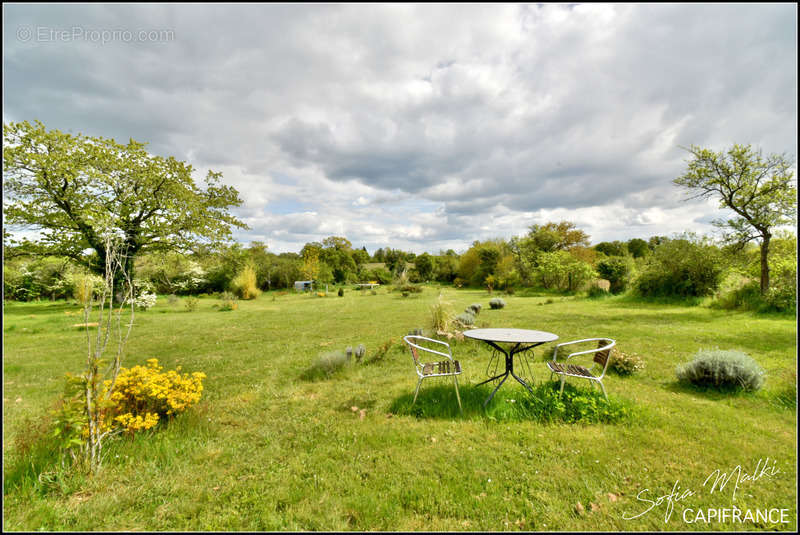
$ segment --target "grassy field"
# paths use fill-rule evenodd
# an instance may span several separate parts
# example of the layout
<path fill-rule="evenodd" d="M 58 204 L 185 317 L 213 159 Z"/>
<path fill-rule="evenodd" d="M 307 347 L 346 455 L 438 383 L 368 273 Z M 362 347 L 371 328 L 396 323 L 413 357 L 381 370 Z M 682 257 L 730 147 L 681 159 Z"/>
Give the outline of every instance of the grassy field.
<path fill-rule="evenodd" d="M 4 529 L 11 530 L 704 530 L 796 529 L 796 330 L 794 318 L 726 312 L 697 306 L 643 304 L 616 298 L 601 300 L 546 296 L 504 296 L 507 308 L 491 311 L 484 291 L 443 289 L 455 312 L 474 302 L 483 303 L 477 326 L 529 328 L 554 332 L 564 341 L 593 336 L 613 337 L 622 351 L 643 356 L 647 368 L 631 377 L 609 375 L 605 383 L 611 399 L 634 407 L 633 416 L 618 424 L 544 423 L 503 417 L 503 407 L 527 395 L 518 385 L 504 384 L 486 414 L 479 405 L 487 390 L 472 386 L 485 377 L 489 354 L 485 345 L 472 341 L 454 342 L 453 353 L 466 370 L 460 381 L 466 411 L 423 411 L 421 417 L 391 410 L 408 403 L 417 381 L 409 353 L 397 342 L 382 361 L 352 366 L 326 381 L 301 381 L 300 376 L 320 352 L 364 343 L 368 356 L 390 338 L 398 342 L 411 329 L 428 326 L 429 309 L 440 289 L 431 287 L 405 298 L 381 288 L 376 295 L 346 289 L 344 297 L 268 293 L 229 312 L 218 311 L 216 299 L 203 299 L 194 313 L 161 297 L 155 308 L 137 315 L 124 364 L 131 367 L 155 356 L 164 367 L 206 372 L 204 399 L 196 408 L 152 432 L 109 442 L 103 471 L 94 478 L 64 470 L 48 454 L 19 459 L 18 444 L 29 441 L 60 394 L 65 373 L 81 371 L 86 335 L 71 326 L 80 321 L 78 306 L 67 302 L 4 305 L 3 384 Z M 754 394 L 722 394 L 683 387 L 675 381 L 675 368 L 701 348 L 742 349 L 769 373 L 765 388 Z M 787 509 L 788 523 L 687 523 L 700 511 L 735 507 L 743 510 Z M 439 404 L 456 407 L 451 384 L 427 380 L 417 403 L 424 409 Z M 703 483 L 717 469 L 730 473 L 736 466 L 759 477 L 734 479 L 721 491 Z M 553 350 L 552 343 L 538 348 L 532 365 L 537 386 L 549 379 L 543 360 Z"/>

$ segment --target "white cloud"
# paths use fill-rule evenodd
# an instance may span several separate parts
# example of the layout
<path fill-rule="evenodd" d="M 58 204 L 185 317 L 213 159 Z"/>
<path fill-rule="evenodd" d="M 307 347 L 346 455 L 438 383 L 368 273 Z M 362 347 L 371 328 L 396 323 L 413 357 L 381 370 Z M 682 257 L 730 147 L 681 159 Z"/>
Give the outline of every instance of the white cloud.
<path fill-rule="evenodd" d="M 721 149 L 735 142 L 756 144 L 768 152 L 796 153 L 797 52 L 796 5 L 757 4 L 403 5 L 4 5 L 4 121 L 41 119 L 49 128 L 149 142 L 152 151 L 189 160 L 203 177 L 207 168 L 217 170 L 242 193 L 244 205 L 236 211 L 253 229 L 235 234 L 238 241 L 265 240 L 273 250 L 298 250 L 304 243 L 334 234 L 347 236 L 357 247 L 401 247 L 419 252 L 466 248 L 473 240 L 522 234 L 530 224 L 568 218 L 586 230 L 596 241 L 711 229 L 707 221 L 722 213 L 713 204 L 685 201 L 671 181 L 684 170 L 687 154 L 678 146 L 696 144 Z M 161 43 L 21 42 L 14 37 L 19 26 L 76 26 L 95 28 L 171 28 L 175 39 Z"/>

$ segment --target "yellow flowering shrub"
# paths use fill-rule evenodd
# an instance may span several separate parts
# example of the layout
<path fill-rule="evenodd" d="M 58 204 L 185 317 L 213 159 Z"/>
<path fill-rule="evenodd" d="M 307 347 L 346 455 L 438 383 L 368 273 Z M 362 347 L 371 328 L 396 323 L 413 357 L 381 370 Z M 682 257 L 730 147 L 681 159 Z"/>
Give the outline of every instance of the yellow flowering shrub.
<path fill-rule="evenodd" d="M 137 431 L 154 427 L 162 417 L 169 418 L 199 402 L 203 389 L 202 380 L 207 377 L 204 373 L 180 374 L 181 367 L 164 372 L 157 359 L 147 359 L 147 366 L 138 365 L 129 369 L 122 368 L 117 378 L 110 400 L 112 404 L 105 416 L 105 421 L 109 426 L 119 427 L 131 433 Z M 104 381 L 104 393 L 111 387 L 111 381 Z"/>

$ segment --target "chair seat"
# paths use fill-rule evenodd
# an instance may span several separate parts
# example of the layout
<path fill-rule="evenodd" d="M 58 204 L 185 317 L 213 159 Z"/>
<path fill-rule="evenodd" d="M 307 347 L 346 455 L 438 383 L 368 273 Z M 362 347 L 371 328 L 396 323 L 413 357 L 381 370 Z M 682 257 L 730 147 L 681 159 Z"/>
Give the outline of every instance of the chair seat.
<path fill-rule="evenodd" d="M 561 363 L 550 361 L 548 361 L 547 364 L 551 371 L 558 374 L 580 377 L 595 378 L 595 377 L 588 369 L 583 366 L 577 365 L 565 365 Z"/>
<path fill-rule="evenodd" d="M 425 376 L 432 375 L 450 375 L 461 374 L 461 366 L 459 361 L 452 361 L 447 360 L 447 361 L 428 363 L 423 364 L 422 374 Z"/>

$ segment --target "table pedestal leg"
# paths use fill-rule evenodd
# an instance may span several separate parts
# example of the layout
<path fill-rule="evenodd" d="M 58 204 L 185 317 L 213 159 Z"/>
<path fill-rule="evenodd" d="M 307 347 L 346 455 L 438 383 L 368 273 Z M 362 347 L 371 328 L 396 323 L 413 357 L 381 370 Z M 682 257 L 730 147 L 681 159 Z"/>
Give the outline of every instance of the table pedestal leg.
<path fill-rule="evenodd" d="M 502 379 L 495 388 L 491 394 L 484 403 L 484 409 L 492 399 L 500 387 L 510 374 L 512 376 L 521 384 L 533 395 L 533 390 L 525 381 L 514 373 L 513 364 L 513 358 L 515 354 L 532 349 L 536 345 L 525 347 L 520 351 L 513 351 L 518 348 L 519 348 L 520 344 L 518 344 L 508 352 L 507 352 L 493 342 L 489 342 L 487 343 L 504 354 L 506 367 L 505 373 L 496 376 L 479 383 L 478 386 L 495 380 L 502 377 Z"/>
<path fill-rule="evenodd" d="M 479 383 L 475 386 L 479 386 L 495 380 L 501 377 L 503 377 L 507 375 L 507 373 L 504 373 L 497 375 Z"/>
<path fill-rule="evenodd" d="M 491 400 L 497 391 L 503 383 L 507 378 L 508 376 L 508 372 L 502 375 L 503 379 L 500 381 L 491 394 L 486 400 L 483 405 L 484 407 L 485 408 Z"/>

